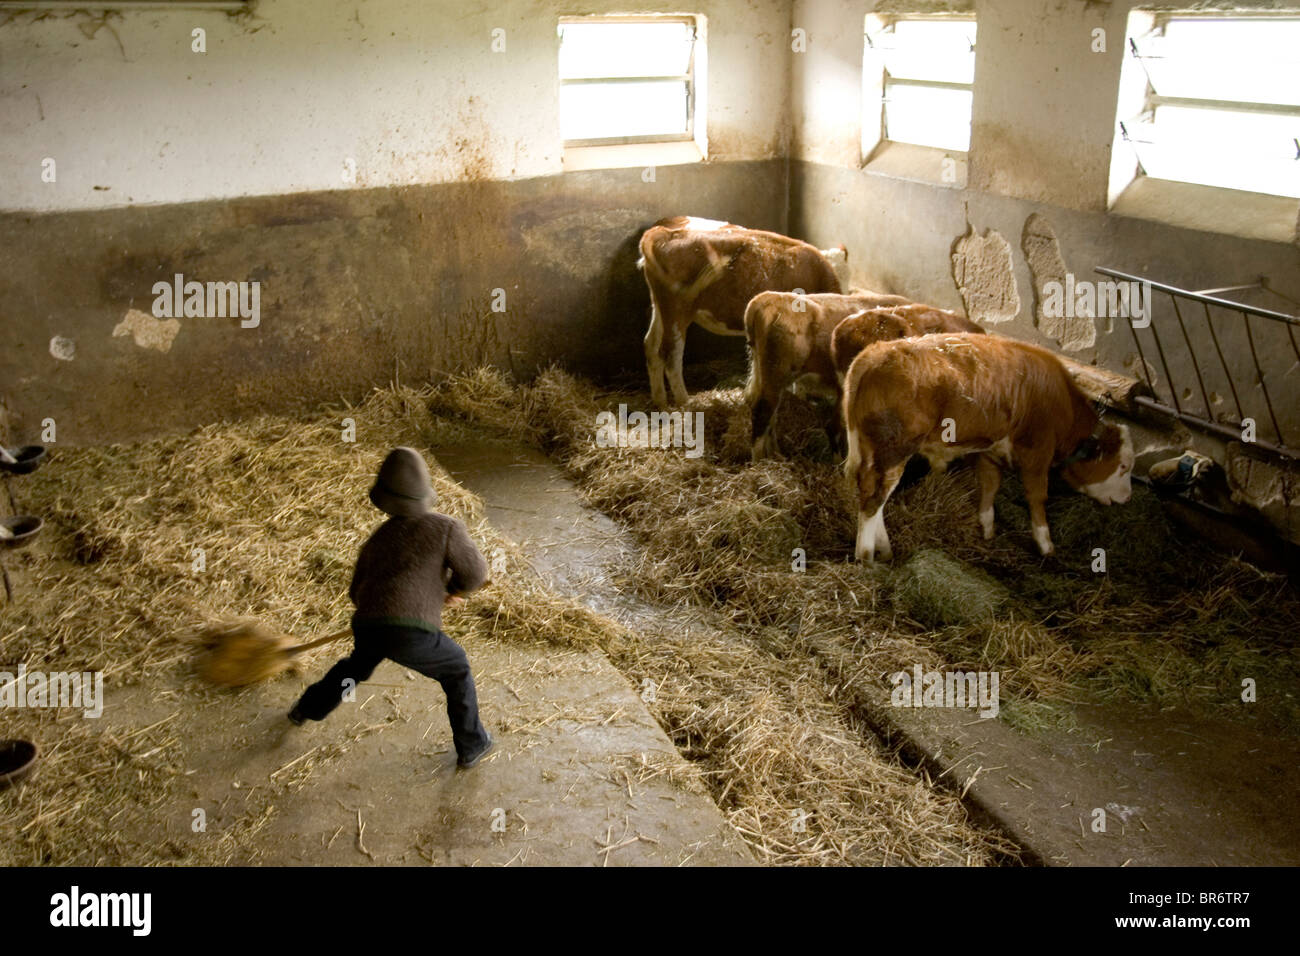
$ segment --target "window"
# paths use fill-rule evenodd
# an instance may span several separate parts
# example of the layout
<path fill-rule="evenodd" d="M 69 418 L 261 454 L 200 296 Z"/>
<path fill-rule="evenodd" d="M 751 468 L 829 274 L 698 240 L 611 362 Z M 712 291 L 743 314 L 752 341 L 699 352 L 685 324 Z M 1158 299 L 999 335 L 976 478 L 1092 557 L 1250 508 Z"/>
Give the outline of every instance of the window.
<path fill-rule="evenodd" d="M 694 18 L 672 17 L 592 17 L 560 19 L 560 124 L 565 147 L 679 141 L 695 138 L 696 85 L 695 80 L 697 26 Z"/>
<path fill-rule="evenodd" d="M 864 66 L 864 103 L 866 111 L 880 110 L 879 120 L 868 116 L 863 123 L 863 154 L 867 156 L 881 139 L 965 153 L 969 149 L 975 56 L 976 23 L 973 17 L 900 17 L 881 21 L 869 19 L 866 36 Z"/>
<path fill-rule="evenodd" d="M 1300 16 L 1239 16 L 1135 13 L 1129 29 L 1126 71 L 1136 72 L 1138 85 L 1145 79 L 1145 94 L 1126 104 L 1121 91 L 1119 133 L 1131 180 L 1135 161 L 1138 175 L 1300 199 Z"/>

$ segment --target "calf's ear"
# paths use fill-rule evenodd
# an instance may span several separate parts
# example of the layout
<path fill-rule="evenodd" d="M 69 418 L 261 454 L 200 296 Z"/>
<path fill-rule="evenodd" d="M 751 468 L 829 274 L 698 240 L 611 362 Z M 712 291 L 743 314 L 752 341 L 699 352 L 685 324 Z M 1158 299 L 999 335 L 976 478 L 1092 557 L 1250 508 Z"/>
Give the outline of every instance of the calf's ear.
<path fill-rule="evenodd" d="M 1101 440 L 1094 436 L 1090 436 L 1082 440 L 1066 460 L 1066 464 L 1095 459 L 1101 451 Z"/>

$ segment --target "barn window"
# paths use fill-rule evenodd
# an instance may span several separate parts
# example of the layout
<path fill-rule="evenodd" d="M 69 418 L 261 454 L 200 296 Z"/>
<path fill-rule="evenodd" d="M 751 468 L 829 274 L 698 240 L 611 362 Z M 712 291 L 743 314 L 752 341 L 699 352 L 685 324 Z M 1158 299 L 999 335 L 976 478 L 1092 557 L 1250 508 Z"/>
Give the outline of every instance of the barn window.
<path fill-rule="evenodd" d="M 969 148 L 975 57 L 976 23 L 974 17 L 939 17 L 893 17 L 883 20 L 869 19 L 865 40 L 864 77 L 864 106 L 867 111 L 879 110 L 879 120 L 870 115 L 864 122 L 863 152 L 866 156 L 881 139 L 965 153 Z"/>
<path fill-rule="evenodd" d="M 1131 21 L 1126 52 L 1130 87 L 1142 92 L 1126 101 L 1121 89 L 1118 138 L 1130 147 L 1120 154 L 1140 176 L 1300 199 L 1300 16 L 1160 14 L 1135 14 Z"/>
<path fill-rule="evenodd" d="M 559 25 L 560 123 L 565 147 L 684 141 L 695 138 L 697 24 L 694 17 L 617 17 L 562 18 Z"/>

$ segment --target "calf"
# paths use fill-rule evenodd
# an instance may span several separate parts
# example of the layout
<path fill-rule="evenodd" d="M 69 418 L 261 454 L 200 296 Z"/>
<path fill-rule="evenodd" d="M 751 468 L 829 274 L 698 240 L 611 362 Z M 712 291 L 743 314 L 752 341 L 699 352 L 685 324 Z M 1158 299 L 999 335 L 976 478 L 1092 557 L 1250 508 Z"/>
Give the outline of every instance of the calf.
<path fill-rule="evenodd" d="M 831 260 L 846 266 L 847 256 L 842 248 L 825 254 L 811 245 L 781 235 L 711 220 L 679 217 L 659 221 L 641 236 L 639 266 L 644 272 L 652 303 L 651 321 L 644 342 L 653 401 L 660 407 L 667 407 L 666 378 L 674 403 L 683 404 L 688 397 L 681 371 L 686 331 L 693 322 L 718 335 L 742 335 L 745 306 L 755 294 L 769 290 L 801 290 L 806 293 L 841 292 L 841 281 Z"/>
<path fill-rule="evenodd" d="M 783 292 L 763 292 L 751 299 L 744 313 L 744 327 L 750 359 L 749 377 L 745 390 L 745 399 L 751 410 L 753 444 L 752 455 L 757 460 L 777 451 L 769 431 L 781 393 L 796 379 L 804 375 L 812 375 L 838 400 L 840 387 L 831 358 L 832 331 L 850 315 L 882 305 L 902 305 L 908 302 L 904 297 L 866 292 L 843 295 L 834 293 L 806 294 Z"/>
<path fill-rule="evenodd" d="M 843 384 L 849 368 L 858 354 L 869 345 L 877 342 L 944 332 L 982 334 L 984 330 L 977 324 L 956 312 L 914 303 L 873 308 L 847 317 L 835 327 L 831 335 L 830 352 L 838 389 L 842 391 Z"/>
<path fill-rule="evenodd" d="M 872 562 L 877 552 L 886 560 L 892 555 L 882 512 L 911 455 L 920 452 L 941 468 L 959 456 L 978 452 L 979 516 L 986 540 L 993 535 L 993 501 L 1000 479 L 999 464 L 1016 465 L 1025 489 L 1035 541 L 1044 556 L 1053 552 L 1045 512 L 1049 470 L 1056 465 L 1069 485 L 1104 504 L 1129 500 L 1133 450 L 1127 428 L 1103 422 L 1056 356 L 1044 349 L 1009 339 L 973 334 L 934 334 L 868 345 L 852 362 L 846 378 L 842 405 L 849 445 L 844 474 L 855 480 L 860 508 L 855 556 Z"/>

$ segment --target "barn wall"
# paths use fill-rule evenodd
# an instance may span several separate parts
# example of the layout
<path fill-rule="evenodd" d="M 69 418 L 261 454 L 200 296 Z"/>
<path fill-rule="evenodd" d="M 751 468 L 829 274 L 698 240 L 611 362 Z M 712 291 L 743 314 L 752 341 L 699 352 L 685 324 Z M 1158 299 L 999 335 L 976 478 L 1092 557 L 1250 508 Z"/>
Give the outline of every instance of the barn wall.
<path fill-rule="evenodd" d="M 423 3 L 412 0 L 262 0 L 252 17 L 182 12 L 11 18 L 0 27 L 0 240 L 7 266 L 0 278 L 0 427 L 29 440 L 43 418 L 56 418 L 60 443 L 101 442 L 362 393 L 368 386 L 491 360 L 525 373 L 552 360 L 591 373 L 639 367 L 648 300 L 634 265 L 636 236 L 657 218 L 687 212 L 781 230 L 786 229 L 789 61 L 783 50 L 791 13 L 786 0 L 703 0 L 689 10 L 707 17 L 709 162 L 657 167 L 651 183 L 640 168 L 563 173 L 557 109 L 557 16 L 623 10 L 616 2 Z M 153 283 L 180 274 L 197 281 L 258 281 L 261 295 L 260 326 L 242 329 L 238 320 L 194 317 L 158 327 L 150 316 Z M 194 27 L 206 30 L 207 53 L 190 52 Z M 492 30 L 504 28 L 505 52 L 492 53 Z M 45 157 L 56 160 L 56 181 L 41 179 Z M 649 2 L 637 10 L 674 12 L 674 3 Z M 345 163 L 355 169 L 355 182 L 343 183 Z"/>
<path fill-rule="evenodd" d="M 794 56 L 790 229 L 813 243 L 846 242 L 856 284 L 966 311 L 996 331 L 1061 349 L 1074 358 L 1137 376 L 1140 372 L 1130 332 L 1123 320 L 1087 319 L 1049 337 L 1036 319 L 1037 289 L 1064 272 L 1095 280 L 1094 266 L 1109 266 L 1195 290 L 1252 282 L 1262 273 L 1291 300 L 1300 300 L 1300 243 L 1267 241 L 1181 227 L 1106 211 L 1120 64 L 1130 3 L 1022 0 L 891 3 L 795 0 L 792 23 L 808 32 L 808 53 Z M 969 174 L 965 189 L 929 180 L 921 169 L 911 178 L 882 174 L 861 163 L 863 17 L 877 7 L 903 12 L 974 7 L 979 21 Z M 1276 409 L 1292 444 L 1300 442 L 1300 369 L 1280 327 L 1274 327 L 1261 356 L 1275 386 L 1274 397 L 1291 395 Z M 1181 391 L 1199 390 L 1171 309 L 1159 301 L 1154 321 L 1163 325 L 1171 372 Z M 1224 332 L 1224 350 L 1239 382 L 1254 381 L 1249 346 L 1239 326 Z M 1273 437 L 1260 390 L 1248 387 L 1242 401 L 1260 419 L 1260 437 Z M 1292 314 L 1298 306 L 1266 293 L 1245 293 L 1243 300 Z M 1181 432 L 1167 441 L 1170 446 L 1187 442 L 1223 454 L 1217 443 Z M 1205 366 L 1213 362 L 1213 343 L 1196 329 L 1192 338 Z M 1232 407 L 1222 379 L 1206 383 L 1224 412 Z M 1091 53 L 1092 28 L 1106 30 L 1107 52 Z M 1158 386 L 1167 378 L 1145 341 Z"/>

